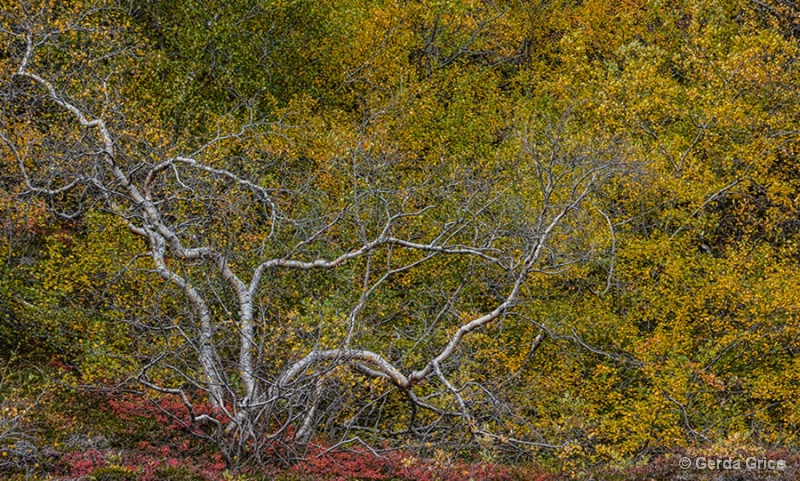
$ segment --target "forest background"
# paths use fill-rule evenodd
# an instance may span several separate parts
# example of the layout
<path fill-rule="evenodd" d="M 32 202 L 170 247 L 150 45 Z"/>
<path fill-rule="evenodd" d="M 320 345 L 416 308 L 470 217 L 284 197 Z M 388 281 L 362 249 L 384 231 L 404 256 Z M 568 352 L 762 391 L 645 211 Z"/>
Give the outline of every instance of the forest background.
<path fill-rule="evenodd" d="M 671 454 L 795 456 L 800 431 L 800 244 L 800 7 L 793 0 L 509 1 L 96 1 L 2 2 L 0 17 L 0 474 L 19 477 L 92 475 L 97 479 L 220 479 L 224 476 L 337 476 L 341 479 L 417 479 L 425 476 L 524 477 L 613 470 L 651 469 L 672 476 Z"/>

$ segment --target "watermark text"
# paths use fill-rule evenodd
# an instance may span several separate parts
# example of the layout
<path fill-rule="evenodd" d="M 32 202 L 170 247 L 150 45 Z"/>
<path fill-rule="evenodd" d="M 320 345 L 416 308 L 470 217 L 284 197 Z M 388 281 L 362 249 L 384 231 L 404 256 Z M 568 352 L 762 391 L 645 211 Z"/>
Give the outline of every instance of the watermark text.
<path fill-rule="evenodd" d="M 763 471 L 782 471 L 786 469 L 787 465 L 786 461 L 782 459 L 771 459 L 755 457 L 740 458 L 722 457 L 708 457 L 700 456 L 695 458 L 681 457 L 679 461 L 679 468 L 686 470 L 692 469 L 697 470 L 740 470 Z"/>

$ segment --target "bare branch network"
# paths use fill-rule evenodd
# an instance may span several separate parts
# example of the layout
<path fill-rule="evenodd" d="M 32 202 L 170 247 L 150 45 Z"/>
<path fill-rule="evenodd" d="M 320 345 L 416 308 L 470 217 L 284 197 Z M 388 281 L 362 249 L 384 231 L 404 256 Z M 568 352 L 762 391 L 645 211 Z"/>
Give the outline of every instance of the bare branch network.
<path fill-rule="evenodd" d="M 221 134 L 190 154 L 165 156 L 159 161 L 128 148 L 106 117 L 94 115 L 37 68 L 37 51 L 51 39 L 28 30 L 17 33 L 25 49 L 11 83 L 17 99 L 40 95 L 36 106 L 50 105 L 82 127 L 52 141 L 62 152 L 43 159 L 38 148 L 6 117 L 0 129 L 0 139 L 14 159 L 27 196 L 47 198 L 51 206 L 66 205 L 75 217 L 95 202 L 125 221 L 130 230 L 144 240 L 153 271 L 191 307 L 186 320 L 164 323 L 155 335 L 154 352 L 143 353 L 136 380 L 149 389 L 179 396 L 192 414 L 192 423 L 212 423 L 214 439 L 227 441 L 229 456 L 241 456 L 273 440 L 308 441 L 335 405 L 333 374 L 342 366 L 389 387 L 363 402 L 344 423 L 347 432 L 372 429 L 362 423 L 376 412 L 391 392 L 403 393 L 412 414 L 404 433 L 421 437 L 433 436 L 447 420 L 460 419 L 471 434 L 522 446 L 548 446 L 545 439 L 519 439 L 495 434 L 475 419 L 467 392 L 485 389 L 451 380 L 463 361 L 464 345 L 470 334 L 503 319 L 523 301 L 528 278 L 565 267 L 570 263 L 554 240 L 583 228 L 574 215 L 603 182 L 621 170 L 624 149 L 613 142 L 601 148 L 575 147 L 565 138 L 568 115 L 546 131 L 520 131 L 519 175 L 524 177 L 524 190 L 456 176 L 449 180 L 432 177 L 406 185 L 392 170 L 392 151 L 380 159 L 360 144 L 352 148 L 351 172 L 338 172 L 352 187 L 336 210 L 324 212 L 298 208 L 312 192 L 313 179 L 306 186 L 279 181 L 272 183 L 227 165 L 221 146 L 245 144 L 272 126 L 250 119 L 234 134 Z M 282 293 L 274 285 L 285 271 L 311 276 L 314 271 L 333 272 L 338 280 L 349 279 L 352 295 L 346 312 L 340 312 L 336 339 L 311 338 L 303 352 L 279 363 L 267 362 L 270 350 L 284 341 L 271 335 L 287 320 L 271 313 Z M 463 275 L 460 281 L 430 296 L 426 319 L 415 319 L 423 327 L 415 335 L 416 355 L 377 350 L 366 341 L 376 319 L 387 290 L 397 290 L 397 278 L 441 260 Z M 237 214 L 250 223 L 257 217 L 262 233 L 260 249 L 253 249 L 220 229 L 220 224 L 236 222 Z M 204 392 L 214 411 L 197 415 L 197 390 Z M 468 294 L 492 285 L 489 301 L 476 304 Z M 542 329 L 532 342 L 531 355 L 547 337 Z M 214 202 L 227 198 L 231 208 L 222 215 Z M 233 304 L 233 324 L 219 316 Z M 370 119 L 362 127 L 362 137 L 369 135 Z M 164 383 L 164 372 L 181 382 Z M 231 364 L 232 338 L 237 352 Z M 309 300 L 325 295 L 308 292 Z M 402 329 L 389 329 L 400 337 Z"/>

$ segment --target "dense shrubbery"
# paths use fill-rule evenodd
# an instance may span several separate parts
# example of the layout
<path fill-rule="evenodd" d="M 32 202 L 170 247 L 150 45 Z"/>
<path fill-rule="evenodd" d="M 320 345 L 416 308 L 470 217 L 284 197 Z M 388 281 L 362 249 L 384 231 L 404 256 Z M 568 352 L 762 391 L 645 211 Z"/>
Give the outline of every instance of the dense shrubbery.
<path fill-rule="evenodd" d="M 220 3 L 0 0 L 0 416 L 0 476 L 53 473 L 102 479 L 219 479 L 239 475 L 299 479 L 557 479 L 570 473 L 612 479 L 701 477 L 676 468 L 680 455 L 728 456 L 739 453 L 795 459 L 800 435 L 800 157 L 800 53 L 796 6 L 780 0 L 576 1 L 340 2 L 233 0 Z M 249 293 L 236 288 L 252 279 L 264 259 L 275 260 Z M 458 329 L 493 315 L 476 329 Z"/>
<path fill-rule="evenodd" d="M 428 453 L 384 447 L 368 447 L 356 442 L 335 446 L 316 440 L 301 448 L 278 442 L 265 450 L 266 464 L 231 471 L 213 444 L 194 435 L 185 423 L 188 419 L 183 405 L 176 399 L 164 398 L 157 401 L 143 396 L 116 392 L 110 387 L 100 391 L 64 391 L 55 399 L 45 399 L 20 428 L 28 441 L 5 439 L 0 447 L 0 476 L 10 479 L 81 479 L 101 481 L 215 481 L 219 480 L 332 481 L 378 480 L 385 481 L 557 481 L 575 479 L 601 479 L 613 481 L 637 481 L 704 480 L 733 473 L 743 481 L 766 479 L 795 479 L 800 472 L 800 453 L 787 450 L 768 450 L 735 442 L 664 453 L 648 461 L 623 468 L 615 468 L 605 465 L 576 469 L 563 461 L 547 464 L 527 461 L 516 466 L 475 459 L 474 454 L 462 459 L 438 448 Z M 781 460 L 787 465 L 784 471 L 767 470 L 707 471 L 681 469 L 679 461 L 682 457 L 705 458 L 713 460 L 738 459 L 743 466 L 747 458 Z"/>

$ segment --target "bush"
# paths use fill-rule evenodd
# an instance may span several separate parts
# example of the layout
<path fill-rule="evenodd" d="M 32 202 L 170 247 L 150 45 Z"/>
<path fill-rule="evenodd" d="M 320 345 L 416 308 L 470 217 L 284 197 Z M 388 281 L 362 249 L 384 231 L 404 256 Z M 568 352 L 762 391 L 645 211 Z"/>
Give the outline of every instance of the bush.
<path fill-rule="evenodd" d="M 136 469 L 129 467 L 112 465 L 110 466 L 103 466 L 92 471 L 88 476 L 89 480 L 100 481 L 138 481 L 140 478 Z"/>

